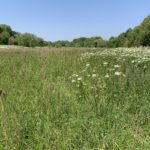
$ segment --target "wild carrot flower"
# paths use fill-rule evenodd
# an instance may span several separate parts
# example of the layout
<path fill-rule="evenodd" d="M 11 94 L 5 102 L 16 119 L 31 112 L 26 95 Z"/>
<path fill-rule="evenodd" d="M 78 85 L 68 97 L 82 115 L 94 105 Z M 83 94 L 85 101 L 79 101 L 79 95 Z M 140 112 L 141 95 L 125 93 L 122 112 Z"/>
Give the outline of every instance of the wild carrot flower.
<path fill-rule="evenodd" d="M 97 75 L 96 74 L 92 74 L 92 78 L 95 78 Z"/>
<path fill-rule="evenodd" d="M 81 81 L 83 79 L 80 77 L 76 79 L 79 81 Z"/>
<path fill-rule="evenodd" d="M 90 65 L 91 64 L 86 64 L 86 67 L 89 67 Z"/>
<path fill-rule="evenodd" d="M 114 65 L 114 68 L 119 68 L 121 66 L 117 65 Z"/>
<path fill-rule="evenodd" d="M 116 77 L 117 76 L 119 76 L 123 73 L 121 72 L 115 72 Z"/>
<path fill-rule="evenodd" d="M 104 62 L 103 65 L 106 66 L 109 64 L 106 62 Z"/>
<path fill-rule="evenodd" d="M 74 83 L 77 81 L 74 79 L 73 78 L 71 82 Z"/>
<path fill-rule="evenodd" d="M 110 77 L 107 73 L 105 76 L 105 78 L 109 78 Z"/>

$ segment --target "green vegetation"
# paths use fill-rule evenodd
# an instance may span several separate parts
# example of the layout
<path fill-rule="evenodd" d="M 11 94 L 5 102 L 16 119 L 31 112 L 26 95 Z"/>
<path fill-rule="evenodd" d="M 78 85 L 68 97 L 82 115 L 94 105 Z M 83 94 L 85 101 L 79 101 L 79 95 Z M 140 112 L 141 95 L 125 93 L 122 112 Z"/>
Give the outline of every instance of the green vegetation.
<path fill-rule="evenodd" d="M 0 139 L 0 150 L 19 150 L 41 150 L 43 149 L 48 150 L 52 149 L 65 150 L 70 149 L 89 150 L 93 149 L 110 150 L 121 150 L 125 149 L 130 150 L 146 150 L 150 149 L 150 83 L 150 49 L 146 48 L 142 48 L 134 49 L 103 49 L 91 51 L 80 50 L 75 50 L 71 49 L 66 51 L 62 49 L 54 50 L 49 50 L 41 49 L 41 51 L 36 49 L 31 51 L 27 49 L 22 51 L 17 49 L 13 51 L 8 49 L 0 52 Z"/>
<path fill-rule="evenodd" d="M 0 44 L 3 45 L 16 45 L 28 47 L 42 46 L 46 46 L 49 44 L 47 43 L 41 38 L 37 37 L 34 35 L 29 33 L 25 33 L 23 34 L 13 31 L 12 30 L 10 26 L 2 24 L 1 26 L 0 24 Z"/>
<path fill-rule="evenodd" d="M 117 37 L 112 37 L 107 41 L 100 37 L 93 37 L 89 38 L 83 37 L 76 39 L 70 42 L 71 41 L 63 41 L 49 42 L 45 41 L 41 38 L 35 36 L 35 35 L 28 33 L 23 34 L 13 31 L 12 30 L 9 26 L 5 25 L 0 25 L 0 44 L 13 45 L 17 45 L 29 47 L 34 47 L 38 46 L 43 47 L 41 46 L 58 47 L 56 48 L 63 47 L 102 47 L 100 48 L 105 47 L 113 48 L 120 47 L 135 47 L 146 46 L 150 46 L 150 16 L 148 16 L 148 17 L 144 19 L 144 21 L 138 26 L 133 29 L 129 28 L 126 32 L 122 33 Z"/>
<path fill-rule="evenodd" d="M 135 47 L 144 46 L 150 46 L 150 16 L 146 17 L 148 18 L 145 18 L 143 22 L 138 26 L 133 29 L 129 29 L 124 33 L 120 34 L 119 36 L 115 38 L 116 37 L 111 37 L 108 43 L 108 47 L 133 47 L 137 46 Z"/>
<path fill-rule="evenodd" d="M 82 38 L 75 39 L 71 42 L 67 41 L 57 41 L 53 43 L 53 46 L 58 47 L 96 47 L 94 48 L 99 47 L 106 47 L 106 41 L 104 40 L 100 37 L 90 37 L 92 38 L 80 37 Z"/>

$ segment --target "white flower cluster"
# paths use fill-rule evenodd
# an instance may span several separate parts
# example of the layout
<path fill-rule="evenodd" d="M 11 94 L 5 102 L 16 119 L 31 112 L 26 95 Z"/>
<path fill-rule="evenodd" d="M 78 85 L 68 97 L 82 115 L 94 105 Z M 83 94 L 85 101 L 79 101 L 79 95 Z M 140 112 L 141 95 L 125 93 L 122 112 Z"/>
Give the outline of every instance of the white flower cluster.
<path fill-rule="evenodd" d="M 148 47 L 142 47 L 138 48 L 134 47 L 136 48 L 120 48 L 106 49 L 98 51 L 94 53 L 95 52 L 91 52 L 83 53 L 82 55 L 82 59 L 87 59 L 92 57 L 93 56 L 115 56 L 119 58 L 117 59 L 124 60 L 125 60 L 126 57 L 134 58 L 135 59 L 131 62 L 134 63 L 134 61 L 139 63 L 143 62 L 148 61 L 150 60 L 150 48 Z M 106 61 L 105 63 L 104 61 L 104 66 L 107 65 Z"/>
<path fill-rule="evenodd" d="M 76 85 L 86 85 L 92 84 L 90 85 L 94 86 L 94 84 L 102 81 L 114 79 L 118 78 L 122 79 L 129 76 L 130 74 L 130 69 L 143 69 L 143 73 L 147 68 L 147 62 L 150 61 L 150 48 L 140 47 L 142 48 L 121 48 L 109 49 L 105 49 L 93 52 L 87 52 L 82 54 L 81 56 L 81 60 L 84 60 L 85 66 L 78 74 L 74 74 L 70 77 L 70 81 Z"/>

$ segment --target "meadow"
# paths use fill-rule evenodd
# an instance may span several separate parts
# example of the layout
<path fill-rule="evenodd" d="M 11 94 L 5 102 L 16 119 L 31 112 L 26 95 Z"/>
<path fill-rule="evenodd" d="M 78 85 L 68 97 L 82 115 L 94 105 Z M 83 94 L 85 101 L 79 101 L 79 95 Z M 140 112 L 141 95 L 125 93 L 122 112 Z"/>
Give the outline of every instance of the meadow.
<path fill-rule="evenodd" d="M 0 89 L 4 94 L 0 94 L 0 150 L 149 150 L 150 148 L 150 48 L 122 48 L 110 49 L 58 48 L 36 48 L 32 49 L 17 47 L 19 48 L 2 47 L 0 50 Z"/>

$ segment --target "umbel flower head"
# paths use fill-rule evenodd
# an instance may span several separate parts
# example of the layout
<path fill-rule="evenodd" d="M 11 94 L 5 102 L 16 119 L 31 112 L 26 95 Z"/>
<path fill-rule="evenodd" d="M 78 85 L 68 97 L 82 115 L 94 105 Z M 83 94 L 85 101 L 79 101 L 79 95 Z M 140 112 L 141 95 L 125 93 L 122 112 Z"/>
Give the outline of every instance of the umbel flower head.
<path fill-rule="evenodd" d="M 116 72 L 114 74 L 117 76 L 119 76 L 123 73 L 121 72 Z"/>

